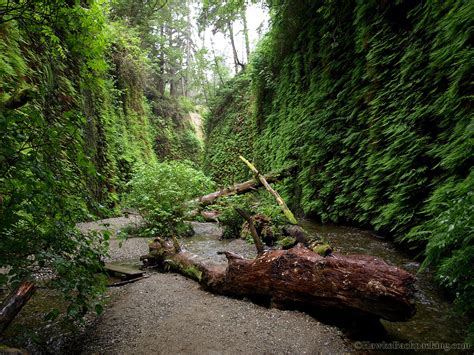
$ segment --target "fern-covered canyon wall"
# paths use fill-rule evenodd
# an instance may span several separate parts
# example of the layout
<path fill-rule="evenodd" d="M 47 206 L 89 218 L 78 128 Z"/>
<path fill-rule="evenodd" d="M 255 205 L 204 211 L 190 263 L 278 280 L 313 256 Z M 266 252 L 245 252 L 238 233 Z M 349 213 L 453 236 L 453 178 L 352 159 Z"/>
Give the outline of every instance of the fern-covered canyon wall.
<path fill-rule="evenodd" d="M 425 265 L 434 265 L 439 283 L 451 290 L 462 310 L 471 314 L 474 284 L 468 270 L 474 262 L 473 228 L 474 204 L 472 92 L 472 60 L 474 53 L 469 43 L 474 7 L 473 2 L 457 1 L 434 2 L 388 1 L 278 1 L 271 1 L 272 27 L 260 44 L 246 72 L 234 79 L 234 91 L 222 94 L 213 105 L 207 125 L 206 168 L 211 175 L 220 178 L 223 173 L 231 180 L 237 180 L 247 173 L 237 157 L 242 152 L 252 158 L 262 171 L 276 170 L 292 162 L 298 166 L 298 174 L 286 184 L 286 197 L 308 215 L 316 216 L 324 222 L 349 223 L 371 228 L 395 237 L 424 252 Z M 226 155 L 219 149 L 210 149 L 217 146 L 225 147 Z"/>
<path fill-rule="evenodd" d="M 177 99 L 156 89 L 156 69 L 149 58 L 149 53 L 138 31 L 119 18 L 113 17 L 113 13 L 104 1 L 30 1 L 14 3 L 0 0 L 0 128 L 2 143 L 0 149 L 0 227 L 1 267 L 11 268 L 10 275 L 0 274 L 0 284 L 15 283 L 30 275 L 38 267 L 48 266 L 61 277 L 56 281 L 65 295 L 75 300 L 69 313 L 75 315 L 90 307 L 101 286 L 97 272 L 101 267 L 99 255 L 105 251 L 98 247 L 97 237 L 80 235 L 74 226 L 77 222 L 114 214 L 133 172 L 139 166 L 167 159 L 183 159 L 199 161 L 202 148 L 185 110 Z"/>
<path fill-rule="evenodd" d="M 211 102 L 211 108 L 205 123 L 204 129 L 206 133 L 203 168 L 208 172 L 216 182 L 222 186 L 227 186 L 235 182 L 242 181 L 249 177 L 249 169 L 238 160 L 239 155 L 250 156 L 253 154 L 253 139 L 254 131 L 252 123 L 252 112 L 251 93 L 249 89 L 250 81 L 247 75 L 240 74 L 230 81 L 221 89 L 213 102 Z"/>

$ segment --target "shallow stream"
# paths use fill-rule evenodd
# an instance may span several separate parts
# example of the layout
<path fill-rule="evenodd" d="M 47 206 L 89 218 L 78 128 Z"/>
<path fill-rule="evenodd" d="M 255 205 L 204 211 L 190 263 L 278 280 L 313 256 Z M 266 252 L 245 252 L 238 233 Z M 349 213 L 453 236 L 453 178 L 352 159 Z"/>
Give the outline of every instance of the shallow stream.
<path fill-rule="evenodd" d="M 429 272 L 417 273 L 420 264 L 412 260 L 408 255 L 397 249 L 393 242 L 384 239 L 373 233 L 353 228 L 318 224 L 305 220 L 302 225 L 308 232 L 319 235 L 325 239 L 334 247 L 336 252 L 344 254 L 366 254 L 380 258 L 415 275 L 417 291 L 416 296 L 416 314 L 409 322 L 394 322 L 382 321 L 387 333 L 388 340 L 404 342 L 409 341 L 423 343 L 428 342 L 455 343 L 462 342 L 466 338 L 467 321 L 455 314 L 451 303 L 445 299 L 439 289 L 435 286 L 432 276 Z"/>
<path fill-rule="evenodd" d="M 466 335 L 467 324 L 465 319 L 454 313 L 452 304 L 444 297 L 439 289 L 434 284 L 432 276 L 429 272 L 417 273 L 420 264 L 414 261 L 406 254 L 396 248 L 393 242 L 384 239 L 373 233 L 353 228 L 318 224 L 311 221 L 303 221 L 302 226 L 309 232 L 320 236 L 327 241 L 334 247 L 336 252 L 344 254 L 367 254 L 383 259 L 388 263 L 399 267 L 416 275 L 417 281 L 416 305 L 417 313 L 409 322 L 394 322 L 382 321 L 383 325 L 387 332 L 385 340 L 390 341 L 426 343 L 426 342 L 451 343 L 462 343 Z M 216 255 L 218 250 L 227 250 L 235 252 L 247 257 L 255 257 L 255 248 L 241 240 L 226 240 L 220 241 L 214 236 L 210 237 L 204 234 L 196 234 L 194 237 L 182 240 L 189 251 L 212 260 L 225 262 L 225 257 Z"/>

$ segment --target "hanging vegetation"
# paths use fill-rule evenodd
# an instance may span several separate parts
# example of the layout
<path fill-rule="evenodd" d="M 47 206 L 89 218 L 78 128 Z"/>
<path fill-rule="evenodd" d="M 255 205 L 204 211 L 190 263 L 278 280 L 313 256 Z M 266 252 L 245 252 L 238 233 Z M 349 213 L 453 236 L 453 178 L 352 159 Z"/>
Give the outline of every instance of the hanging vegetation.
<path fill-rule="evenodd" d="M 101 270 L 101 256 L 106 253 L 104 238 L 82 235 L 75 227 L 77 222 L 116 213 L 118 204 L 137 166 L 168 158 L 198 160 L 203 149 L 176 98 L 164 92 L 157 94 L 152 91 L 154 79 L 164 79 L 144 48 L 144 32 L 127 24 L 126 18 L 112 17 L 126 2 L 115 3 L 112 15 L 108 4 L 102 1 L 77 2 L 52 0 L 15 2 L 0 0 L 0 123 L 2 142 L 0 149 L 0 268 L 7 268 L 8 274 L 0 273 L 0 286 L 12 287 L 41 269 L 51 270 L 55 277 L 54 283 L 70 301 L 69 314 L 78 317 L 91 307 L 101 310 L 97 297 L 104 289 L 103 279 L 97 272 Z M 149 19 L 153 12 L 135 14 L 143 20 Z"/>
<path fill-rule="evenodd" d="M 298 178 L 285 185 L 293 198 L 285 198 L 308 214 L 318 216 L 323 222 L 350 223 L 368 227 L 393 236 L 406 245 L 425 252 L 425 264 L 436 268 L 438 280 L 452 292 L 463 311 L 468 314 L 473 312 L 474 283 L 469 270 L 474 261 L 473 244 L 473 129 L 471 88 L 473 51 L 468 42 L 474 8 L 472 2 L 448 1 L 443 3 L 399 1 L 394 2 L 376 1 L 281 1 L 271 1 L 272 27 L 255 52 L 249 70 L 218 98 L 211 111 L 207 134 L 206 167 L 212 175 L 223 174 L 231 180 L 239 180 L 236 148 L 245 146 L 246 152 L 265 171 L 275 170 L 293 161 L 299 168 Z M 221 150 L 209 147 L 224 146 L 228 154 L 223 155 Z M 232 126 L 239 134 L 228 134 Z M 226 171 L 216 170 L 223 164 Z"/>

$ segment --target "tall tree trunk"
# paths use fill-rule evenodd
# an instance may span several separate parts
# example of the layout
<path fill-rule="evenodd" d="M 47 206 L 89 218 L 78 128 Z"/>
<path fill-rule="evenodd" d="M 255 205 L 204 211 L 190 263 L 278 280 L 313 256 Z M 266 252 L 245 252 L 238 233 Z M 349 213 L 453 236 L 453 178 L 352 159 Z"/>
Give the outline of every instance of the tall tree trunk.
<path fill-rule="evenodd" d="M 183 96 L 188 97 L 189 95 L 189 89 L 190 67 L 192 52 L 192 44 L 193 44 L 191 36 L 192 28 L 191 30 L 192 17 L 190 11 L 187 16 L 187 25 L 185 34 L 186 36 L 185 40 L 186 42 L 186 49 L 185 53 L 186 59 L 186 68 L 184 68 L 184 74 L 182 77 L 183 92 Z"/>
<path fill-rule="evenodd" d="M 234 37 L 232 22 L 229 21 L 228 23 L 228 27 L 229 35 L 233 52 L 234 64 L 235 70 L 235 74 L 238 74 L 239 69 L 239 65 L 241 65 L 241 64 L 238 58 L 238 54 L 236 49 Z"/>
<path fill-rule="evenodd" d="M 170 96 L 175 97 L 177 96 L 176 77 L 176 71 L 175 66 L 176 68 L 176 63 L 172 63 L 170 62 L 168 63 L 169 67 L 169 76 L 170 92 Z M 170 49 L 171 48 L 173 47 L 173 32 L 171 28 L 169 28 L 168 39 Z"/>
<path fill-rule="evenodd" d="M 170 70 L 170 75 L 171 77 L 169 82 L 170 84 L 170 94 L 172 97 L 176 97 L 177 95 L 177 91 L 176 84 L 174 76 L 176 75 L 173 69 Z"/>
<path fill-rule="evenodd" d="M 214 42 L 211 35 L 211 47 L 213 55 L 215 65 L 217 74 L 219 78 L 221 85 L 225 84 L 224 83 L 224 82 L 220 68 L 219 61 L 218 63 L 217 57 L 215 51 Z"/>
<path fill-rule="evenodd" d="M 246 59 L 247 59 L 246 63 L 249 63 L 250 51 L 250 47 L 248 29 L 246 14 L 246 11 L 245 7 L 244 7 L 241 12 L 241 15 L 243 23 L 243 27 L 244 37 L 246 52 Z"/>
<path fill-rule="evenodd" d="M 159 55 L 159 62 L 158 60 L 159 67 L 159 75 L 157 89 L 160 95 L 164 97 L 165 89 L 165 79 L 164 81 L 165 70 L 164 65 L 165 67 L 164 49 L 162 44 L 160 44 Z M 161 25 L 160 30 L 160 34 L 163 39 L 164 33 L 164 25 Z"/>

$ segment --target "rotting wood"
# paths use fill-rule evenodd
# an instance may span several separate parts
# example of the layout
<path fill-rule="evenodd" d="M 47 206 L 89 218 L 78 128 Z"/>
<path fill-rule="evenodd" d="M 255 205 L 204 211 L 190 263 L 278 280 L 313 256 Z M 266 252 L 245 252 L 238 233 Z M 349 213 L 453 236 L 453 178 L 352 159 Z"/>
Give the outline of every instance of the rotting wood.
<path fill-rule="evenodd" d="M 262 241 L 259 235 L 258 234 L 254 224 L 250 215 L 245 211 L 239 208 L 235 208 L 236 211 L 247 221 L 249 228 L 251 234 L 255 245 L 257 250 L 258 255 L 261 255 L 264 251 L 264 246 Z"/>
<path fill-rule="evenodd" d="M 29 281 L 23 281 L 16 289 L 11 292 L 3 302 L 0 309 L 0 334 L 2 334 L 9 325 L 27 302 L 31 298 L 35 291 L 36 287 L 33 282 Z"/>
<path fill-rule="evenodd" d="M 336 254 L 324 257 L 308 249 L 301 244 L 287 250 L 267 250 L 252 260 L 230 252 L 220 252 L 227 257 L 227 264 L 214 264 L 181 248 L 177 249 L 171 240 L 156 238 L 150 245 L 150 253 L 141 258 L 145 265 L 156 266 L 179 272 L 197 281 L 206 289 L 214 293 L 237 297 L 265 297 L 273 304 L 277 304 L 281 307 L 299 307 L 312 310 L 337 311 L 345 311 L 362 316 L 377 317 L 391 321 L 405 321 L 412 317 L 415 312 L 414 299 L 414 277 L 404 270 L 387 264 L 381 260 L 370 256 L 358 255 L 347 256 Z"/>
<path fill-rule="evenodd" d="M 298 224 L 298 222 L 291 211 L 276 190 L 273 189 L 269 184 L 266 178 L 257 170 L 255 166 L 242 156 L 238 156 L 249 168 L 256 176 L 257 178 L 262 184 L 275 198 L 277 202 L 280 206 L 284 214 L 290 223 L 296 225 Z"/>
<path fill-rule="evenodd" d="M 109 273 L 113 274 L 117 274 L 123 279 L 130 279 L 137 278 L 143 276 L 144 272 L 142 271 L 133 269 L 122 265 L 118 265 L 109 263 L 104 264 L 104 269 Z"/>

